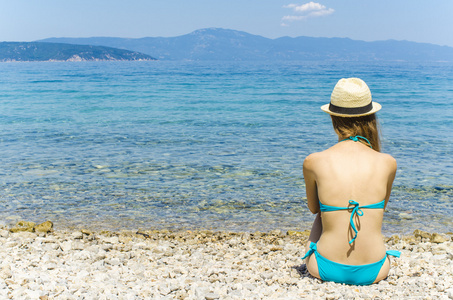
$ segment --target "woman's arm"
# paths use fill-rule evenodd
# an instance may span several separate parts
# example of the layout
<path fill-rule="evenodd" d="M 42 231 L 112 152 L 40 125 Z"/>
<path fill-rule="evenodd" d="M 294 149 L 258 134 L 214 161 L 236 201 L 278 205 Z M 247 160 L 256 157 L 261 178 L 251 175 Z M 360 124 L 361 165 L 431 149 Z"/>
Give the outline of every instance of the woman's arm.
<path fill-rule="evenodd" d="M 387 186 L 387 190 L 385 198 L 385 207 L 386 207 L 390 197 L 391 192 L 394 179 L 395 179 L 397 167 L 397 163 L 395 159 L 389 155 L 388 164 L 388 166 L 390 170 L 388 178 Z"/>
<path fill-rule="evenodd" d="M 303 173 L 305 182 L 306 190 L 307 201 L 308 207 L 312 213 L 316 214 L 320 211 L 318 194 L 317 190 L 316 175 L 315 177 L 314 167 L 316 158 L 316 154 L 311 154 L 304 160 L 303 167 Z"/>

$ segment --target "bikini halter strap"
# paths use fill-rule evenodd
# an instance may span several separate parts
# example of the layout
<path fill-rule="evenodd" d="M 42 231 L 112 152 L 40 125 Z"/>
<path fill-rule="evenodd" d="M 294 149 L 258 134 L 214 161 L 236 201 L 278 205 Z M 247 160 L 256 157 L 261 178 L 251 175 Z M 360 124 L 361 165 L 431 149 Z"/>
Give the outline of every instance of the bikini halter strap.
<path fill-rule="evenodd" d="M 361 139 L 367 142 L 371 149 L 372 149 L 372 146 L 368 139 L 362 136 L 357 135 L 355 136 L 351 136 L 347 138 L 340 141 L 340 142 L 348 140 L 351 140 L 355 142 L 359 141 L 359 139 Z"/>

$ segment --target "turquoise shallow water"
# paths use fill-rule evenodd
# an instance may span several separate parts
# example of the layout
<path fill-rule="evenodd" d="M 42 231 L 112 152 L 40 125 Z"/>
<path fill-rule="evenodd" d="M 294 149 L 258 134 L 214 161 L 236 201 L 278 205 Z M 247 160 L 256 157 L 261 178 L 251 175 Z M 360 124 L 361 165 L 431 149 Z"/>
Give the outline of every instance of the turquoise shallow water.
<path fill-rule="evenodd" d="M 0 63 L 0 152 L 0 218 L 6 225 L 20 219 L 37 221 L 53 220 L 57 227 L 76 226 L 90 227 L 97 226 L 111 230 L 144 228 L 239 230 L 308 229 L 313 219 L 306 206 L 301 164 L 306 155 L 333 145 L 336 141 L 328 116 L 318 108 L 329 101 L 330 92 L 339 78 L 354 76 L 361 77 L 369 84 L 375 100 L 384 106 L 379 114 L 383 135 L 383 151 L 391 154 L 397 159 L 399 167 L 390 204 L 384 221 L 384 234 L 407 233 L 419 228 L 430 231 L 445 232 L 452 229 L 453 167 L 452 157 L 453 143 L 453 65 L 440 63 L 424 64 L 392 63 L 234 63 L 156 62 L 12 63 Z"/>

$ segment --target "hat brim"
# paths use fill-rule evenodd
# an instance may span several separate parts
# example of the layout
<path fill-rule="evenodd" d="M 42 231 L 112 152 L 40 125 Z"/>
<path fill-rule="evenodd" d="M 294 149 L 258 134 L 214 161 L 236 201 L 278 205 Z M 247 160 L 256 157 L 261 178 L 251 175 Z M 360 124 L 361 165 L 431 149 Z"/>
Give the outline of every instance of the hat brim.
<path fill-rule="evenodd" d="M 373 101 L 372 104 L 372 109 L 369 111 L 365 113 L 357 114 L 346 114 L 338 113 L 330 111 L 329 107 L 330 103 L 325 105 L 321 106 L 321 110 L 331 115 L 342 117 L 357 117 L 369 115 L 373 114 L 380 110 L 383 107 L 378 103 Z"/>

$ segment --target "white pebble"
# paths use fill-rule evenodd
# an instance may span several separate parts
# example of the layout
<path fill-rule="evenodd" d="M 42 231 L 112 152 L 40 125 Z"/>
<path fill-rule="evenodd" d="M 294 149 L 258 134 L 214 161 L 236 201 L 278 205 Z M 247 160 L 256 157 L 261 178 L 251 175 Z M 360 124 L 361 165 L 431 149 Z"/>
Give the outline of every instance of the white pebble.
<path fill-rule="evenodd" d="M 388 246 L 392 249 L 404 250 L 401 258 L 392 260 L 392 266 L 388 278 L 375 285 L 359 287 L 323 282 L 310 276 L 300 258 L 304 237 L 290 237 L 278 232 L 258 238 L 247 234 L 234 235 L 224 234 L 219 239 L 212 239 L 205 234 L 185 233 L 184 238 L 174 239 L 164 234 L 165 238 L 151 236 L 146 239 L 129 234 L 110 237 L 98 236 L 91 239 L 76 232 L 57 232 L 38 237 L 33 234 L 8 233 L 7 237 L 2 237 L 0 233 L 0 298 L 25 299 L 37 299 L 41 296 L 46 296 L 50 299 L 227 299 L 299 299 L 304 298 L 339 299 L 361 299 L 365 298 L 396 299 L 407 296 L 422 300 L 427 294 L 433 299 L 453 298 L 453 265 L 452 261 L 453 243 L 432 244 L 428 242 L 415 244 L 405 248 L 404 240 Z"/>

